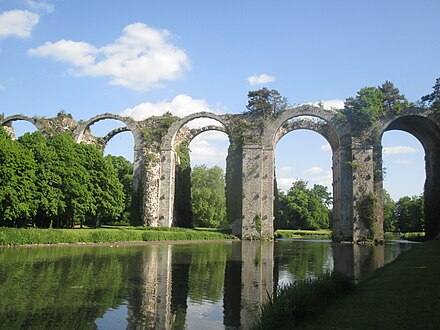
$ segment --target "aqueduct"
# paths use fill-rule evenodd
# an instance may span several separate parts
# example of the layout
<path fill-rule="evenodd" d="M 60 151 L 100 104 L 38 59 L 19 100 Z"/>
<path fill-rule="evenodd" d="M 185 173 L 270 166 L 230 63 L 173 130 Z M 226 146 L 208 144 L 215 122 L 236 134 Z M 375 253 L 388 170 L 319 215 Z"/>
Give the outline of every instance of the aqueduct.
<path fill-rule="evenodd" d="M 338 117 L 337 112 L 309 105 L 305 105 L 289 109 L 268 122 L 249 113 L 219 115 L 207 112 L 195 113 L 181 119 L 168 114 L 139 121 L 109 113 L 95 116 L 88 120 L 76 122 L 71 116 L 63 113 L 54 118 L 41 118 L 18 115 L 1 118 L 0 123 L 14 137 L 11 122 L 19 120 L 29 121 L 45 135 L 68 133 L 72 135 L 76 142 L 93 143 L 103 150 L 108 141 L 120 132 L 131 131 L 134 138 L 134 191 L 140 199 L 139 212 L 144 225 L 169 227 L 178 224 L 179 211 L 176 207 L 176 183 L 178 179 L 180 162 L 179 149 L 182 144 L 187 144 L 200 133 L 213 130 L 228 134 L 230 144 L 226 177 L 237 178 L 227 192 L 236 211 L 229 212 L 233 233 L 245 239 L 273 239 L 274 228 L 275 160 L 274 150 L 279 140 L 290 131 L 301 129 L 312 130 L 322 135 L 330 144 L 332 152 L 333 190 L 333 239 L 339 241 L 383 241 L 383 197 L 382 152 L 381 139 L 384 132 L 391 130 L 403 130 L 415 136 L 424 147 L 426 167 L 425 198 L 425 211 L 426 233 L 428 238 L 435 238 L 440 236 L 440 116 L 433 109 L 409 108 L 399 114 L 383 118 L 359 137 L 353 134 L 348 123 Z M 104 137 L 95 137 L 90 132 L 90 126 L 106 118 L 121 121 L 125 126 L 112 130 Z M 201 118 L 215 120 L 219 125 L 206 125 L 198 129 L 191 129 L 187 125 L 190 121 Z"/>

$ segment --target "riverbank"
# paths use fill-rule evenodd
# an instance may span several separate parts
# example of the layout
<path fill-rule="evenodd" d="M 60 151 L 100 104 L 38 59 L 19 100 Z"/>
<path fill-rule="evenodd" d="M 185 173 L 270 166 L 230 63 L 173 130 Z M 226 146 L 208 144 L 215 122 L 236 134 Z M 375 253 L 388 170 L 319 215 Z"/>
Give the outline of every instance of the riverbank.
<path fill-rule="evenodd" d="M 393 262 L 376 271 L 369 279 L 359 284 L 353 292 L 343 297 L 335 299 L 326 310 L 319 313 L 317 317 L 301 324 L 295 324 L 295 329 L 429 329 L 438 328 L 440 321 L 440 241 L 430 241 L 419 245 L 415 245 L 411 250 L 402 254 Z M 285 325 L 285 329 L 290 329 L 289 325 Z"/>
<path fill-rule="evenodd" d="M 218 232 L 188 229 L 182 228 L 142 227 L 109 227 L 102 228 L 89 228 L 57 229 L 23 228 L 10 228 L 0 227 L 0 246 L 32 245 L 39 244 L 43 245 L 52 244 L 111 243 L 126 244 L 131 242 L 160 241 L 194 241 L 236 239 L 235 236 Z"/>

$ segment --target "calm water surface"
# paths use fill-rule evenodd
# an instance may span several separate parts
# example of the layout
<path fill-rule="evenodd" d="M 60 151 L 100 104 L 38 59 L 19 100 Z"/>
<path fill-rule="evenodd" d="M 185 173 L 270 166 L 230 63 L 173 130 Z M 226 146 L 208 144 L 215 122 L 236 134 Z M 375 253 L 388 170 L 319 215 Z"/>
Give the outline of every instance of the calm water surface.
<path fill-rule="evenodd" d="M 261 305 L 276 288 L 296 280 L 313 277 L 330 270 L 340 270 L 361 281 L 375 269 L 394 259 L 399 253 L 410 248 L 410 243 L 400 242 L 390 242 L 382 246 L 339 245 L 326 241 L 281 240 L 276 242 L 243 242 L 172 244 L 155 244 L 139 246 L 113 247 L 49 247 L 27 248 L 0 248 L 0 329 L 241 329 L 248 329 L 254 321 Z"/>

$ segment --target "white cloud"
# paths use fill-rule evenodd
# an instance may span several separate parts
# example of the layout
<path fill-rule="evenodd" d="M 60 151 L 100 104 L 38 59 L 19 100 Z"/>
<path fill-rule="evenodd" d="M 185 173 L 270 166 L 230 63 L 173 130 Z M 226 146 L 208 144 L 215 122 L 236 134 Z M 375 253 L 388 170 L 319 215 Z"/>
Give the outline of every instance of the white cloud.
<path fill-rule="evenodd" d="M 32 31 L 39 21 L 39 15 L 26 10 L 13 10 L 11 11 L 7 11 L 0 14 L 0 39 L 9 37 L 14 36 L 20 38 L 31 38 Z"/>
<path fill-rule="evenodd" d="M 329 110 L 342 109 L 344 108 L 344 100 L 337 99 L 334 99 L 330 100 L 325 100 L 312 102 L 306 103 L 304 104 L 316 106 L 321 106 L 325 109 Z"/>
<path fill-rule="evenodd" d="M 331 151 L 331 147 L 329 143 L 324 143 L 326 144 L 321 145 L 320 150 L 323 152 L 327 152 Z"/>
<path fill-rule="evenodd" d="M 263 74 L 257 75 L 253 75 L 247 78 L 248 81 L 250 85 L 252 85 L 263 84 L 273 82 L 275 81 L 275 77 L 264 73 Z"/>
<path fill-rule="evenodd" d="M 392 147 L 384 147 L 383 150 L 383 154 L 386 155 L 396 154 L 400 154 L 417 153 L 419 150 L 413 147 L 407 146 L 394 146 Z"/>
<path fill-rule="evenodd" d="M 314 175 L 319 174 L 323 172 L 323 170 L 322 168 L 317 166 L 314 166 L 310 168 L 303 171 L 303 175 Z"/>
<path fill-rule="evenodd" d="M 314 177 L 310 180 L 312 184 L 317 184 L 321 185 L 326 186 L 328 187 L 330 192 L 332 191 L 332 184 L 333 176 L 331 171 L 326 171 L 325 174 L 320 176 Z"/>
<path fill-rule="evenodd" d="M 0 92 L 5 90 L 5 88 L 1 83 L 0 86 Z"/>
<path fill-rule="evenodd" d="M 44 57 L 51 57 L 56 60 L 72 64 L 78 67 L 85 67 L 93 65 L 93 64 L 98 53 L 98 49 L 87 43 L 83 42 L 76 42 L 68 40 L 61 40 L 55 43 L 47 42 L 41 46 L 35 49 L 30 49 L 28 52 L 30 55 Z"/>
<path fill-rule="evenodd" d="M 277 176 L 282 177 L 284 177 L 292 173 L 293 169 L 293 168 L 289 166 L 285 166 L 283 167 L 277 168 Z"/>
<path fill-rule="evenodd" d="M 191 142 L 190 147 L 190 152 L 191 162 L 195 165 L 200 165 L 205 164 L 209 167 L 218 166 L 224 169 L 225 167 L 225 162 L 227 154 L 227 148 L 221 146 L 216 144 L 209 143 L 206 138 L 205 134 L 204 134 L 197 137 Z"/>
<path fill-rule="evenodd" d="M 23 0 L 25 6 L 26 6 L 30 9 L 36 11 L 40 11 L 44 12 L 51 13 L 54 11 L 54 5 L 44 0 L 43 1 L 27 0 Z"/>
<path fill-rule="evenodd" d="M 136 120 L 143 120 L 151 116 L 160 116 L 168 112 L 169 112 L 178 117 L 184 117 L 190 114 L 198 112 L 213 112 L 207 102 L 202 99 L 194 99 L 187 95 L 183 94 L 176 95 L 171 102 L 167 101 L 163 101 L 156 103 L 147 102 L 139 104 L 131 108 L 126 109 L 120 114 L 123 116 L 130 116 Z"/>
<path fill-rule="evenodd" d="M 277 178 L 277 185 L 278 189 L 285 190 L 283 191 L 288 191 L 291 187 L 294 181 L 295 183 L 296 179 L 292 178 Z"/>
<path fill-rule="evenodd" d="M 185 70 L 190 68 L 189 58 L 184 51 L 168 42 L 170 35 L 169 31 L 153 29 L 142 23 L 135 23 L 126 26 L 123 30 L 123 35 L 110 44 L 99 47 L 81 41 L 61 40 L 53 43 L 47 42 L 41 46 L 27 51 L 31 55 L 51 58 L 73 65 L 69 72 L 75 76 L 102 77 L 110 77 L 110 84 L 126 87 L 133 90 L 142 91 L 161 86 L 163 81 L 179 79 Z"/>

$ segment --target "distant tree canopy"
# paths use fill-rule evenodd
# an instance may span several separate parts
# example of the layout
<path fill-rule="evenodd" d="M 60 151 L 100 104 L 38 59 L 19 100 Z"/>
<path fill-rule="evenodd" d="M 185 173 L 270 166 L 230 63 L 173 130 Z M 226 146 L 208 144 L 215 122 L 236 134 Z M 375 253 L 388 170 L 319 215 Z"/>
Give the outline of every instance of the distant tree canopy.
<path fill-rule="evenodd" d="M 384 190 L 384 232 L 418 232 L 423 231 L 425 227 L 424 212 L 424 199 L 422 195 L 410 197 L 406 196 L 402 197 L 395 203 L 388 192 Z"/>
<path fill-rule="evenodd" d="M 329 208 L 332 202 L 331 194 L 327 191 L 327 187 L 320 185 L 314 185 L 312 189 L 307 188 L 307 181 L 299 180 L 293 183 L 287 194 L 280 190 L 278 192 L 278 205 L 275 223 L 277 229 L 326 229 L 330 227 L 331 210 Z"/>
<path fill-rule="evenodd" d="M 225 177 L 223 169 L 217 166 L 210 168 L 204 165 L 194 167 L 191 173 L 191 195 L 194 226 L 219 228 L 227 226 L 226 215 L 225 181 Z"/>
<path fill-rule="evenodd" d="M 410 197 L 406 196 L 399 199 L 396 203 L 395 213 L 397 230 L 403 232 L 418 232 L 423 231 L 425 227 L 424 212 L 424 201 L 423 196 L 416 196 Z"/>
<path fill-rule="evenodd" d="M 38 132 L 23 135 L 18 141 L 10 140 L 3 128 L 0 128 L 0 221 L 1 225 L 18 226 L 35 225 L 41 227 L 69 227 L 86 224 L 92 226 L 98 226 L 107 221 L 120 217 L 125 207 L 124 202 L 125 198 L 124 187 L 118 178 L 118 171 L 113 164 L 111 158 L 105 158 L 101 152 L 93 146 L 75 143 L 70 135 L 63 134 L 45 138 Z"/>

